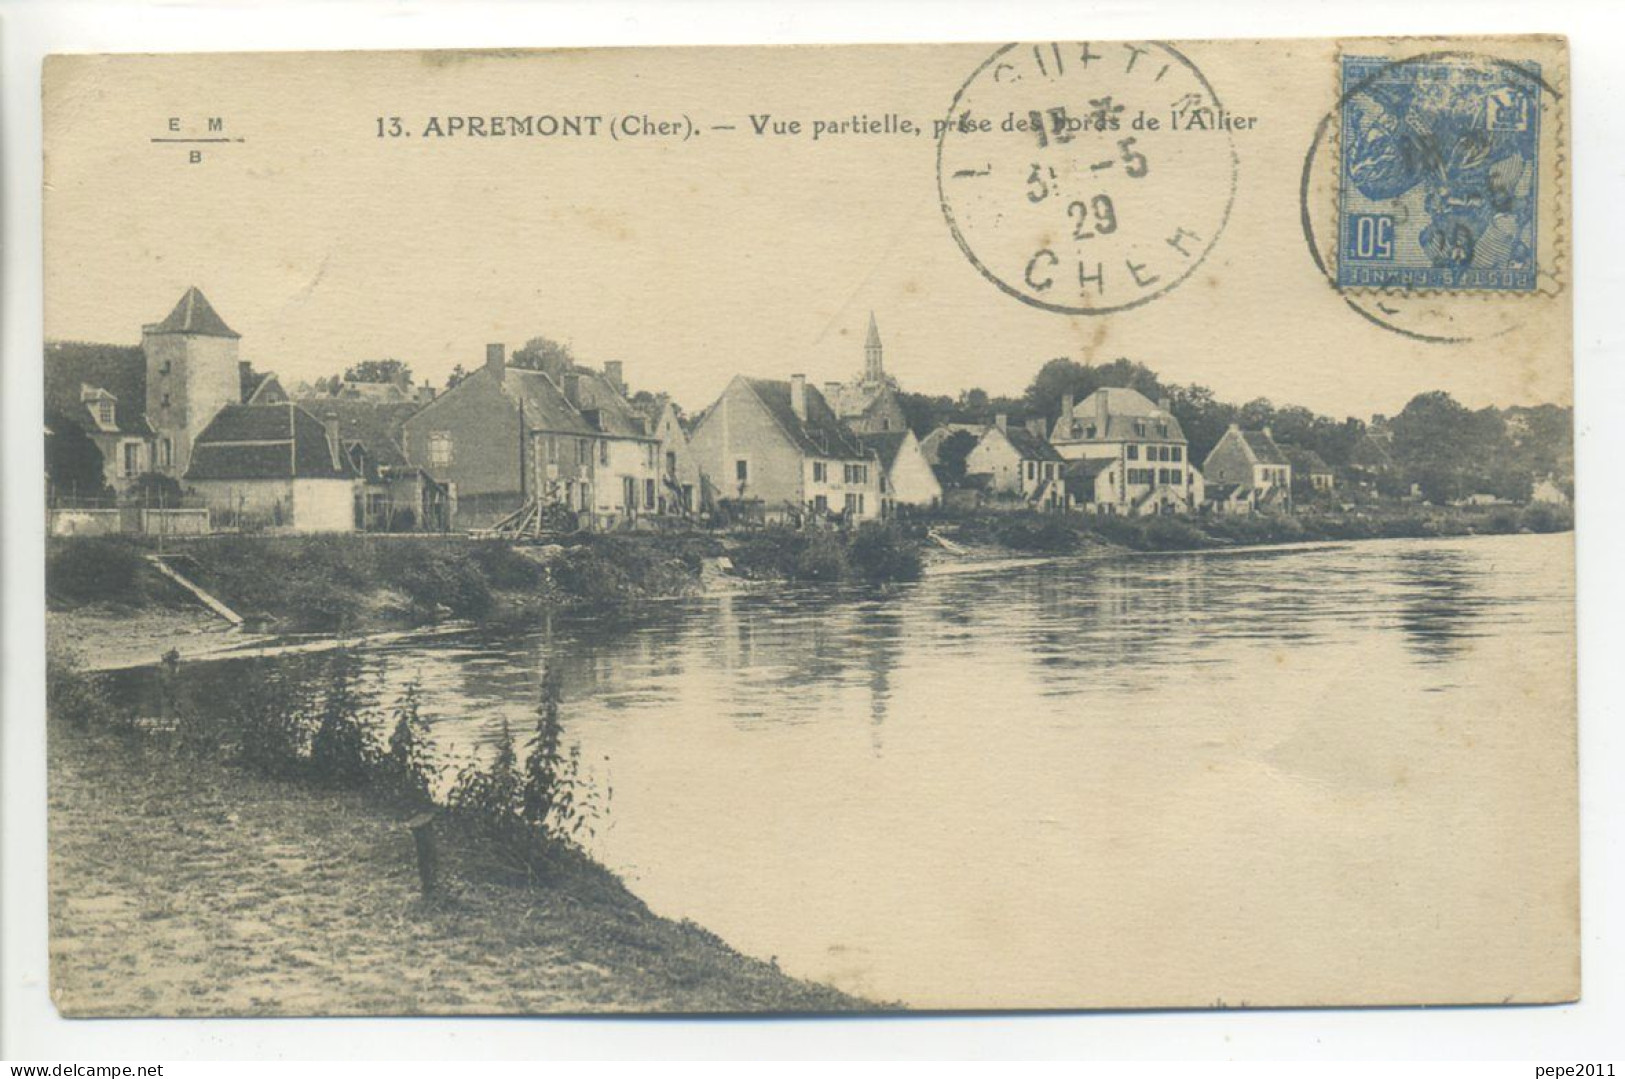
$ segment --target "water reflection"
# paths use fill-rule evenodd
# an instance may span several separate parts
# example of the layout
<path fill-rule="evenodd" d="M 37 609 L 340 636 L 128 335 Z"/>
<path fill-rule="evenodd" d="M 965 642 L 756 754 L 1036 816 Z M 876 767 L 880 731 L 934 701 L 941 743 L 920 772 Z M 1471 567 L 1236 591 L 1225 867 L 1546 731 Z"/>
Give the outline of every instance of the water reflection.
<path fill-rule="evenodd" d="M 1100 935 L 1149 931 L 1126 914 L 1131 908 L 1205 955 L 1247 933 L 1213 921 L 1245 913 L 1233 896 L 1210 896 L 1203 910 L 1163 909 L 1216 858 L 1310 888 L 1325 837 L 1281 819 L 1281 806 L 1300 798 L 1302 814 L 1350 812 L 1350 827 L 1401 837 L 1413 819 L 1384 820 L 1371 792 L 1389 790 L 1395 760 L 1370 724 L 1408 724 L 1403 761 L 1415 775 L 1474 775 L 1451 725 L 1504 701 L 1522 663 L 1548 662 L 1568 645 L 1572 611 L 1559 536 L 1384 542 L 1305 549 L 1135 557 L 931 579 L 891 591 L 793 589 L 658 603 L 627 612 L 558 616 L 529 627 L 496 627 L 383 645 L 363 655 L 381 706 L 415 679 L 437 749 L 449 762 L 486 752 L 505 718 L 516 732 L 530 726 L 544 668 L 560 673 L 567 733 L 614 783 L 616 806 L 595 850 L 660 911 L 696 919 L 745 951 L 778 955 L 796 974 L 850 980 L 849 988 L 929 1004 L 946 987 L 988 984 L 1007 1005 L 1018 982 L 1035 1002 L 1054 1003 L 1053 982 L 1089 970 Z M 195 693 L 231 693 L 241 667 L 226 661 L 186 669 Z M 294 655 L 276 662 L 284 678 L 318 682 L 324 658 Z M 147 676 L 124 675 L 123 693 L 150 693 Z M 1357 800 L 1330 798 L 1353 777 L 1365 793 Z"/>

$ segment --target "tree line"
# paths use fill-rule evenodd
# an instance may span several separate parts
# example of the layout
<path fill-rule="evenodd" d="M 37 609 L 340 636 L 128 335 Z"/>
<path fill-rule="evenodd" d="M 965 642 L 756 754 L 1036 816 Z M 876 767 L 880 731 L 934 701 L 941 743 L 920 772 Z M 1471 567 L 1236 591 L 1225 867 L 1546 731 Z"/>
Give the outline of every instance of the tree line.
<path fill-rule="evenodd" d="M 1572 498 L 1572 408 L 1554 405 L 1471 410 L 1441 390 L 1414 396 L 1398 414 L 1375 423 L 1356 417 L 1335 418 L 1296 404 L 1277 405 L 1263 396 L 1240 404 L 1222 401 L 1206 386 L 1166 382 L 1150 367 L 1123 357 L 1098 365 L 1063 357 L 1045 362 L 1020 396 L 994 396 L 974 387 L 956 396 L 900 393 L 902 406 L 912 430 L 921 437 L 945 423 L 989 424 L 1002 413 L 1014 424 L 1040 416 L 1047 432 L 1059 417 L 1062 401 L 1068 393 L 1079 403 L 1100 387 L 1130 387 L 1153 401 L 1165 401 L 1185 432 L 1192 461 L 1202 462 L 1233 422 L 1245 429 L 1270 428 L 1277 443 L 1312 451 L 1338 471 L 1349 469 L 1354 451 L 1369 435 L 1377 437 L 1397 467 L 1387 481 L 1397 489 L 1416 484 L 1429 501 L 1444 502 L 1481 492 L 1516 501 L 1527 501 L 1535 483 L 1550 477 Z"/>

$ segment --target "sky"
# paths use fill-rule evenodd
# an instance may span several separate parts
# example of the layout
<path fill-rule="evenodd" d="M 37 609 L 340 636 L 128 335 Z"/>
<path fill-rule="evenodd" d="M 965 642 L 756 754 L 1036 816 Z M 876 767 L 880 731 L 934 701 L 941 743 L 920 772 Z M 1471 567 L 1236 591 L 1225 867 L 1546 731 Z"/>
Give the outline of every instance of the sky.
<path fill-rule="evenodd" d="M 1396 412 L 1415 393 L 1444 388 L 1472 407 L 1569 401 L 1567 298 L 1515 305 L 1453 301 L 1450 318 L 1500 335 L 1460 346 L 1421 343 L 1362 319 L 1325 283 L 1302 236 L 1299 191 L 1305 153 L 1331 100 L 1334 61 L 1324 50 L 1205 44 L 1186 49 L 1232 110 L 1260 116 L 1254 130 L 1234 135 L 1235 197 L 1225 229 L 1196 275 L 1145 306 L 1105 315 L 1063 315 L 1021 303 L 989 283 L 954 242 L 939 202 L 935 138 L 923 136 L 754 136 L 750 116 L 811 120 L 896 114 L 928 126 L 990 50 L 985 46 L 487 53 L 72 58 L 52 61 L 46 76 L 46 337 L 132 343 L 194 284 L 242 336 L 241 356 L 291 383 L 332 374 L 361 359 L 395 357 L 438 386 L 454 366 L 480 364 L 488 341 L 517 347 L 538 334 L 568 343 L 582 363 L 622 360 L 632 387 L 672 393 L 691 412 L 707 405 L 735 373 L 836 381 L 858 372 L 869 312 L 879 320 L 888 368 L 908 391 L 953 394 L 972 386 L 1017 395 L 1046 359 L 1138 360 L 1173 382 L 1207 384 L 1223 399 L 1298 403 L 1335 416 Z M 689 138 L 426 138 L 430 118 L 495 115 L 688 118 L 702 133 Z M 411 136 L 379 138 L 378 118 L 394 116 Z M 153 138 L 218 136 L 243 142 L 175 145 Z M 1211 198 L 1193 182 L 1175 201 Z"/>

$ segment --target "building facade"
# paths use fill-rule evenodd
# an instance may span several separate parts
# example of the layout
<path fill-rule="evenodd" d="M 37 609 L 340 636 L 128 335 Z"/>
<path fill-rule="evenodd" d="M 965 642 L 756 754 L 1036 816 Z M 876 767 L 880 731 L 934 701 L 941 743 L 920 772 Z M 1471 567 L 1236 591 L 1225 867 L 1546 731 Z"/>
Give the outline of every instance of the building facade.
<path fill-rule="evenodd" d="M 572 364 L 554 364 L 540 370 L 509 365 L 504 344 L 488 345 L 486 364 L 412 414 L 403 424 L 402 436 L 408 463 L 423 469 L 447 490 L 454 528 L 488 528 L 532 501 L 568 508 L 588 527 L 617 528 L 660 513 L 660 443 L 647 420 L 625 399 L 611 376 Z"/>
<path fill-rule="evenodd" d="M 799 374 L 784 382 L 740 376 L 736 376 L 697 424 L 689 442 L 717 508 L 771 520 L 836 517 L 849 522 L 877 519 L 882 513 L 880 465 L 822 395 Z"/>
<path fill-rule="evenodd" d="M 306 533 L 354 531 L 361 509 L 357 501 L 361 491 L 358 475 L 339 444 L 334 431 L 292 402 L 260 405 L 231 404 L 218 411 L 190 445 L 190 464 L 183 479 L 207 504 L 215 528 Z"/>
<path fill-rule="evenodd" d="M 1268 428 L 1249 432 L 1232 423 L 1204 461 L 1202 471 L 1211 486 L 1235 484 L 1253 509 L 1289 512 L 1292 507 L 1291 489 L 1292 471 L 1290 461 L 1274 441 Z"/>
<path fill-rule="evenodd" d="M 902 431 L 890 431 L 858 435 L 865 448 L 876 457 L 881 469 L 881 495 L 884 512 L 888 513 L 897 506 L 929 507 L 941 504 L 943 492 L 941 484 L 912 431 L 905 427 Z"/>
<path fill-rule="evenodd" d="M 1097 390 L 1078 405 L 1069 394 L 1062 399 L 1060 413 L 1049 440 L 1059 455 L 1067 461 L 1115 461 L 1121 468 L 1077 471 L 1078 479 L 1091 484 L 1079 490 L 1074 504 L 1091 512 L 1124 515 L 1193 512 L 1200 504 L 1202 479 L 1189 459 L 1187 438 L 1165 399 L 1155 403 L 1131 388 L 1108 387 Z"/>
<path fill-rule="evenodd" d="M 243 401 L 243 388 L 238 356 L 240 335 L 228 327 L 196 286 L 189 288 L 168 316 L 160 322 L 143 326 L 142 347 L 145 363 L 145 408 L 147 419 L 155 433 L 155 470 L 179 477 L 189 472 L 192 443 L 223 408 Z"/>
<path fill-rule="evenodd" d="M 998 415 L 994 424 L 986 428 L 975 446 L 966 457 L 966 477 L 987 476 L 984 489 L 993 494 L 1019 498 L 1044 508 L 1059 509 L 1066 505 L 1064 480 L 1062 474 L 1065 460 L 1042 436 L 1042 421 L 1034 421 L 1033 427 L 1011 426 L 1006 416 Z"/>

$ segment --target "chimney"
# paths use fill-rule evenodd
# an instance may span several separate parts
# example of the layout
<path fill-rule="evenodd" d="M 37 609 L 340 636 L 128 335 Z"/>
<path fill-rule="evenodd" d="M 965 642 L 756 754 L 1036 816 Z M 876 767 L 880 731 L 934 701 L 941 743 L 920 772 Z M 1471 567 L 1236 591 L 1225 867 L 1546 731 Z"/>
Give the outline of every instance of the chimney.
<path fill-rule="evenodd" d="M 823 393 L 826 399 L 831 405 L 832 408 L 836 408 L 839 400 L 841 388 L 843 384 L 837 381 L 826 381 L 823 386 Z"/>
<path fill-rule="evenodd" d="M 995 420 L 995 425 L 1001 432 L 1007 430 L 1008 426 L 1008 413 L 996 413 Z"/>
<path fill-rule="evenodd" d="M 1105 437 L 1108 417 L 1108 395 L 1105 388 L 1096 390 L 1095 397 L 1097 402 L 1096 411 L 1096 416 L 1098 428 L 1101 437 Z"/>
<path fill-rule="evenodd" d="M 1167 397 L 1162 397 L 1157 400 L 1158 407 L 1162 412 L 1171 414 L 1171 399 Z"/>
<path fill-rule="evenodd" d="M 806 422 L 807 416 L 806 380 L 804 374 L 792 374 L 790 381 L 790 397 L 792 410 L 800 421 Z"/>
<path fill-rule="evenodd" d="M 567 372 L 562 375 L 561 388 L 567 401 L 574 407 L 580 408 L 580 376 L 572 372 Z"/>
<path fill-rule="evenodd" d="M 624 366 L 622 361 L 617 360 L 613 361 L 606 361 L 604 365 L 604 375 L 617 392 L 624 394 L 626 389 L 624 378 Z"/>
<path fill-rule="evenodd" d="M 1068 393 L 1062 396 L 1061 403 L 1060 420 L 1069 421 L 1073 418 L 1074 412 L 1074 394 Z"/>
<path fill-rule="evenodd" d="M 500 380 L 504 377 L 506 364 L 506 349 L 504 344 L 498 343 L 491 343 L 486 345 L 486 357 L 485 366 L 496 379 Z"/>

